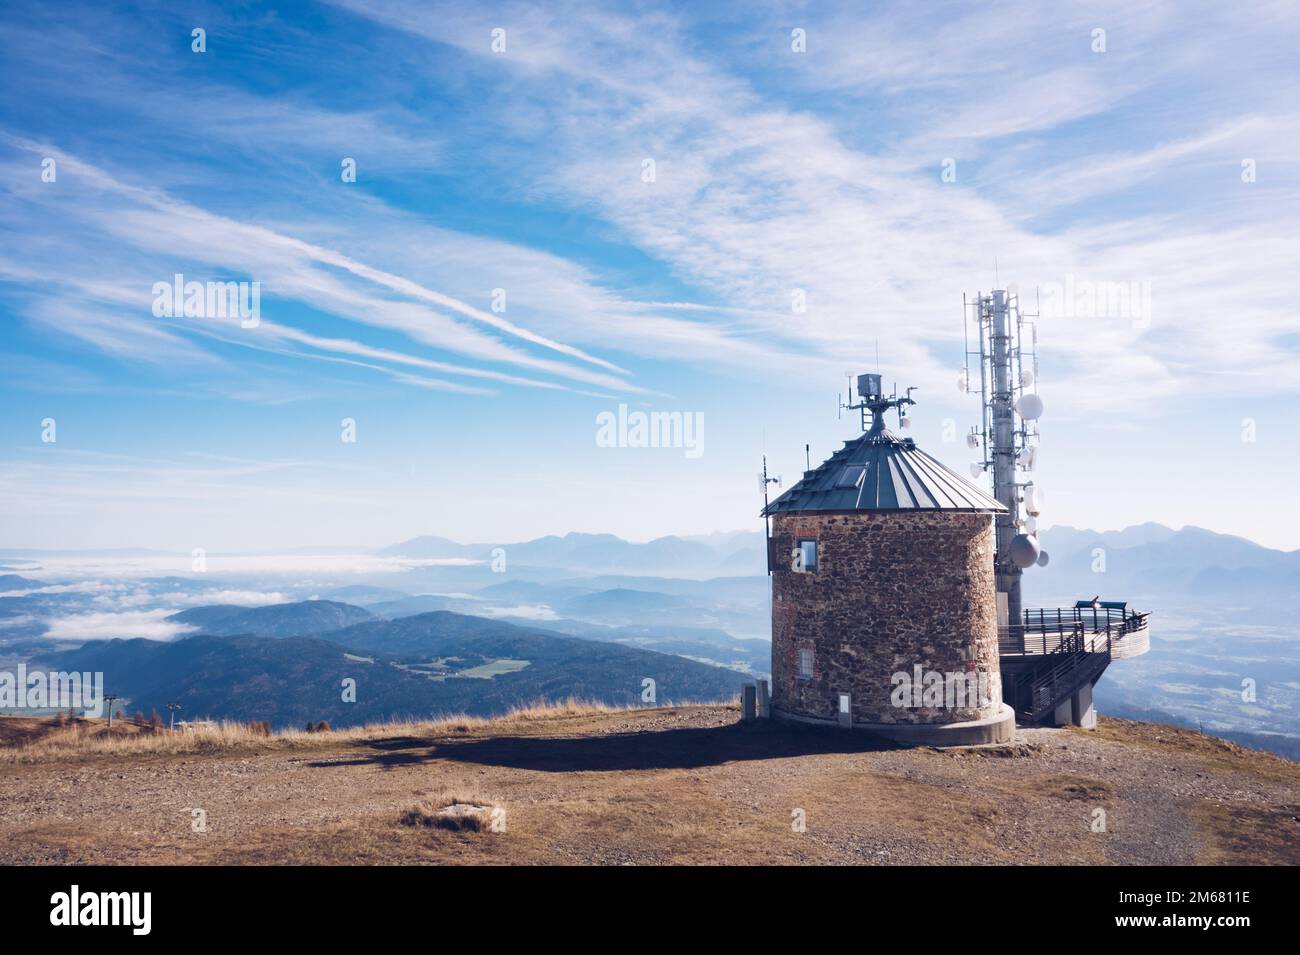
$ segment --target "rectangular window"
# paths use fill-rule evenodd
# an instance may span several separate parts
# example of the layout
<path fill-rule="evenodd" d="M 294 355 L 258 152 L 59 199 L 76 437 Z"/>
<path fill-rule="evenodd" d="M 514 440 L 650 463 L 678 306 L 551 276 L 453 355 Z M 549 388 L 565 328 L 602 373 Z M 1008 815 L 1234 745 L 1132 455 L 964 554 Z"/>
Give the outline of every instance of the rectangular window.
<path fill-rule="evenodd" d="M 848 466 L 841 471 L 840 475 L 835 484 L 835 488 L 839 489 L 856 488 L 861 484 L 865 470 L 863 466 Z"/>
<path fill-rule="evenodd" d="M 816 540 L 800 540 L 798 544 L 798 570 L 807 573 L 816 572 L 818 556 Z"/>
<path fill-rule="evenodd" d="M 812 649 L 802 648 L 799 651 L 799 675 L 800 679 L 812 679 L 814 668 L 814 657 Z"/>

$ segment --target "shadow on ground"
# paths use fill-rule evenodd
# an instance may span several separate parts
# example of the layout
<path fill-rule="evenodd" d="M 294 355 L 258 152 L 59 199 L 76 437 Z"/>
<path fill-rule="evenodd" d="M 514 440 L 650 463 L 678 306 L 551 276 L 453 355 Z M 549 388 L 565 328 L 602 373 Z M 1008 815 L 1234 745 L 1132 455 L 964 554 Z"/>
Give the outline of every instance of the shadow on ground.
<path fill-rule="evenodd" d="M 688 728 L 605 735 L 562 737 L 509 736 L 438 742 L 422 752 L 415 752 L 429 743 L 408 737 L 372 741 L 364 745 L 373 751 L 344 759 L 311 762 L 317 768 L 365 765 L 395 766 L 439 760 L 548 772 L 623 771 L 705 767 L 729 762 L 839 753 L 870 752 L 894 748 L 891 743 L 867 733 L 762 722 L 754 725 L 735 724 L 721 727 Z"/>

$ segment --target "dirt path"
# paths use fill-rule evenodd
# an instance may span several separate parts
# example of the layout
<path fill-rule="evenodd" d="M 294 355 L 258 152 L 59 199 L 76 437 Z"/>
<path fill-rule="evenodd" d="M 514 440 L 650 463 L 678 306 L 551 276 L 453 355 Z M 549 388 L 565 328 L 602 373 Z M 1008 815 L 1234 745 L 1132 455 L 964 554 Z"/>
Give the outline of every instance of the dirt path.
<path fill-rule="evenodd" d="M 738 726 L 733 708 L 685 707 L 521 722 L 504 721 L 445 735 L 350 742 L 323 738 L 309 748 L 248 750 L 212 755 L 95 757 L 0 765 L 0 862 L 6 863 L 814 863 L 1300 863 L 1300 765 L 1174 728 L 1107 720 L 1097 732 L 1042 730 L 1023 731 L 1015 745 L 988 750 L 944 751 L 876 748 L 856 735 L 767 724 Z M 505 832 L 453 832 L 400 825 L 402 811 L 440 797 L 500 804 L 504 809 Z"/>

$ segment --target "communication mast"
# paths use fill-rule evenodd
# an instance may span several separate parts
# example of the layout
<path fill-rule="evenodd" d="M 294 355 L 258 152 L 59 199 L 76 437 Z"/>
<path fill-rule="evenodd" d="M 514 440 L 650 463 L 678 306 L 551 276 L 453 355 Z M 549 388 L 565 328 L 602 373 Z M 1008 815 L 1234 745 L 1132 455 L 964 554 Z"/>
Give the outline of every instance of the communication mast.
<path fill-rule="evenodd" d="M 762 460 L 762 470 L 758 475 L 761 492 L 764 500 L 765 530 L 765 546 L 768 575 L 772 573 L 770 542 L 770 519 L 766 515 L 767 508 L 769 503 L 769 485 L 781 486 L 781 476 L 770 477 L 767 468 L 766 455 L 764 454 Z"/>
<path fill-rule="evenodd" d="M 996 552 L 995 563 L 999 626 L 1019 628 L 1022 623 L 1021 577 L 1024 569 L 1037 564 L 1045 567 L 1049 556 L 1038 545 L 1037 522 L 1042 503 L 1041 491 L 1029 476 L 1037 465 L 1039 433 L 1037 422 L 1043 412 L 1043 402 L 1037 393 L 1038 365 L 1036 350 L 1038 313 L 1023 313 L 1017 292 L 1005 290 L 977 294 L 972 302 L 963 295 L 963 313 L 966 336 L 966 361 L 958 386 L 965 393 L 976 393 L 971 364 L 976 363 L 983 412 L 980 426 L 972 428 L 966 439 L 969 448 L 982 450 L 982 460 L 971 464 L 972 476 L 990 475 L 994 497 L 1008 509 L 995 517 Z M 971 348 L 972 326 L 979 347 Z"/>

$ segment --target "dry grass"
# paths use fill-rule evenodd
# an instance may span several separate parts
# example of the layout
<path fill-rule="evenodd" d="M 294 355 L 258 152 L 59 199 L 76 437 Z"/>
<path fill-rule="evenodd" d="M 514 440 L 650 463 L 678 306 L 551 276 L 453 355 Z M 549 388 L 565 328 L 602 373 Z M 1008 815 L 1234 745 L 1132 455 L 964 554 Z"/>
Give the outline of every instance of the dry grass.
<path fill-rule="evenodd" d="M 260 721 L 247 722 L 223 721 L 182 732 L 148 731 L 117 732 L 117 723 L 111 736 L 104 731 L 104 721 L 84 720 L 62 727 L 52 717 L 44 734 L 29 734 L 17 745 L 0 747 L 0 765 L 99 756 L 215 754 L 223 752 L 318 748 L 395 736 L 432 736 L 471 732 L 486 726 L 590 716 L 636 709 L 571 698 L 555 702 L 540 700 L 513 709 L 503 716 L 489 719 L 460 715 L 424 720 L 397 720 L 326 732 L 288 729 L 273 733 Z"/>
<path fill-rule="evenodd" d="M 0 750 L 27 745 L 56 732 L 81 726 L 86 736 L 109 733 L 107 720 L 94 720 L 83 718 L 68 718 L 61 716 L 28 717 L 20 716 L 2 716 L 0 720 Z M 128 736 L 155 732 L 155 728 L 147 724 L 141 725 L 127 720 L 115 719 L 111 733 L 116 736 Z"/>
<path fill-rule="evenodd" d="M 447 790 L 425 799 L 416 806 L 403 812 L 397 821 L 404 826 L 422 828 L 438 828 L 453 831 L 465 831 L 480 832 L 490 830 L 494 814 L 504 811 L 500 801 L 476 795 L 467 795 L 458 791 Z"/>
<path fill-rule="evenodd" d="M 616 706 L 588 700 L 581 700 L 571 696 L 562 701 L 550 701 L 539 699 L 531 703 L 518 705 L 510 710 L 501 720 L 517 720 L 522 721 L 571 717 L 583 717 L 606 713 L 634 710 L 639 707 L 627 706 Z"/>
<path fill-rule="evenodd" d="M 412 721 L 326 734 L 291 733 L 220 741 L 220 727 L 211 731 L 212 756 L 155 755 L 124 752 L 82 758 L 74 747 L 40 757 L 19 771 L 0 769 L 0 864 L 737 864 L 1181 864 L 1219 861 L 1296 863 L 1300 857 L 1300 782 L 1283 783 L 1255 774 L 1253 754 L 1244 753 L 1223 774 L 1203 768 L 1200 739 L 1162 750 L 1147 743 L 1168 728 L 1127 728 L 1141 746 L 1068 731 L 1035 731 L 1041 745 L 955 754 L 848 745 L 844 735 L 779 724 L 739 727 L 733 706 L 625 709 L 568 702 L 529 708 L 497 720 Z M 1089 830 L 1093 805 L 1103 805 L 1116 822 L 1104 836 Z M 209 831 L 193 833 L 190 806 L 209 811 Z M 509 813 L 503 832 L 491 824 L 498 806 Z M 792 826 L 794 810 L 806 810 L 805 829 Z M 451 819 L 442 811 L 457 803 L 468 807 Z"/>
<path fill-rule="evenodd" d="M 1198 759 L 1205 770 L 1216 774 L 1238 772 L 1247 767 L 1257 776 L 1293 785 L 1300 784 L 1300 766 L 1296 762 L 1266 751 L 1254 749 L 1192 729 L 1168 725 L 1102 717 L 1094 731 L 1074 729 L 1077 733 L 1094 733 L 1096 738 L 1138 747 L 1160 754 L 1179 753 Z"/>
<path fill-rule="evenodd" d="M 1195 807 L 1193 818 L 1204 840 L 1197 861 L 1202 864 L 1223 865 L 1281 865 L 1294 866 L 1300 863 L 1300 805 L 1264 805 L 1239 802 L 1204 802 Z"/>
<path fill-rule="evenodd" d="M 1113 788 L 1106 782 L 1098 779 L 1068 774 L 1055 774 L 1036 778 L 1027 782 L 1026 788 L 1046 796 L 1074 800 L 1094 801 L 1104 799 L 1113 795 Z"/>

